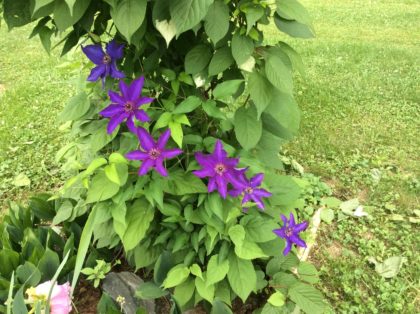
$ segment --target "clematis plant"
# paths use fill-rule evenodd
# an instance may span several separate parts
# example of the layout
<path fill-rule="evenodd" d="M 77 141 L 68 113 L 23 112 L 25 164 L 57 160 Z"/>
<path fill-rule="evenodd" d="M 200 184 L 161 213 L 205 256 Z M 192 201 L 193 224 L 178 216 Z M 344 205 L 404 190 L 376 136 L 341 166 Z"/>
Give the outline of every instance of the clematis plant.
<path fill-rule="evenodd" d="M 240 189 L 244 186 L 240 178 L 245 170 L 246 169 L 237 169 L 235 168 L 239 162 L 239 158 L 228 158 L 227 153 L 224 149 L 221 141 L 217 140 L 215 145 L 214 152 L 208 155 L 205 155 L 199 152 L 195 154 L 195 158 L 202 168 L 199 170 L 193 171 L 193 174 L 200 178 L 209 178 L 208 185 L 208 192 L 211 192 L 217 189 L 220 195 L 226 199 L 229 182 L 235 189 Z"/>
<path fill-rule="evenodd" d="M 143 128 L 139 127 L 137 130 L 137 134 L 142 150 L 138 150 L 130 152 L 126 154 L 126 158 L 133 160 L 141 160 L 142 162 L 138 172 L 139 176 L 145 175 L 153 167 L 157 172 L 163 176 L 167 176 L 168 174 L 166 169 L 163 164 L 165 159 L 170 159 L 175 157 L 182 153 L 182 150 L 177 148 L 171 149 L 166 149 L 165 147 L 170 136 L 171 132 L 169 129 L 163 132 L 159 139 L 155 142 L 152 136 Z"/>
<path fill-rule="evenodd" d="M 70 313 L 72 309 L 70 293 L 71 289 L 70 285 L 67 281 L 66 283 L 62 285 L 54 284 L 50 298 L 49 303 L 50 314 L 66 314 Z M 28 302 L 32 304 L 34 309 L 38 303 L 41 303 L 41 309 L 44 309 L 46 306 L 48 298 L 53 282 L 51 281 L 47 281 L 35 287 L 29 288 L 26 292 L 28 296 Z"/>
<path fill-rule="evenodd" d="M 296 225 L 294 215 L 290 213 L 289 221 L 282 213 L 281 218 L 283 222 L 283 228 L 272 230 L 276 235 L 286 240 L 286 245 L 283 254 L 286 255 L 290 252 L 293 244 L 302 247 L 306 248 L 306 243 L 299 237 L 299 233 L 305 230 L 309 226 L 307 221 L 297 224 Z"/>
<path fill-rule="evenodd" d="M 111 134 L 119 124 L 120 124 L 125 120 L 128 128 L 131 132 L 136 133 L 136 127 L 134 121 L 136 119 L 142 122 L 147 122 L 151 120 L 144 110 L 140 109 L 140 107 L 151 102 L 155 99 L 141 96 L 144 83 L 144 77 L 142 76 L 132 81 L 129 85 L 128 85 L 121 80 L 119 83 L 121 94 L 113 91 L 109 91 L 108 94 L 112 103 L 99 113 L 103 116 L 110 119 L 107 129 L 108 134 Z"/>
<path fill-rule="evenodd" d="M 92 69 L 90 74 L 86 80 L 90 81 L 96 82 L 101 77 L 103 85 L 105 82 L 105 78 L 109 76 L 116 79 L 120 79 L 125 77 L 125 74 L 117 69 L 116 61 L 123 57 L 124 44 L 118 44 L 115 40 L 111 40 L 106 46 L 105 51 L 103 51 L 102 46 L 98 44 L 90 45 L 81 48 L 85 54 L 96 66 Z"/>
<path fill-rule="evenodd" d="M 251 201 L 255 203 L 263 211 L 265 207 L 262 198 L 265 197 L 269 197 L 273 194 L 262 188 L 258 188 L 261 184 L 264 178 L 264 173 L 260 173 L 248 180 L 244 174 L 241 179 L 244 185 L 229 192 L 229 194 L 234 197 L 241 195 L 243 195 L 242 204 L 244 204 Z M 247 208 L 244 208 L 244 211 L 247 211 Z"/>

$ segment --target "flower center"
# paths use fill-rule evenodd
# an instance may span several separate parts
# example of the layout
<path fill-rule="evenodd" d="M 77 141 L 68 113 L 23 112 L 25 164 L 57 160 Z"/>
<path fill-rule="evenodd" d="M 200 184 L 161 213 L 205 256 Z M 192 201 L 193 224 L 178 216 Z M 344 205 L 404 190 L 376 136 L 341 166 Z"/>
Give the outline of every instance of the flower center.
<path fill-rule="evenodd" d="M 149 152 L 149 156 L 152 160 L 156 160 L 161 155 L 161 151 L 160 150 L 156 148 L 152 148 Z"/>
<path fill-rule="evenodd" d="M 125 103 L 124 106 L 124 110 L 127 112 L 133 112 L 134 108 L 134 106 L 133 102 L 129 101 Z"/>
<path fill-rule="evenodd" d="M 107 54 L 105 54 L 103 58 L 103 64 L 109 64 L 111 61 L 111 57 Z"/>
<path fill-rule="evenodd" d="M 286 227 L 285 233 L 287 237 L 289 237 L 293 235 L 293 229 L 289 227 L 287 229 Z"/>
<path fill-rule="evenodd" d="M 251 187 L 246 187 L 244 191 L 245 191 L 246 194 L 252 194 L 253 192 L 253 188 Z"/>
<path fill-rule="evenodd" d="M 226 172 L 226 166 L 223 164 L 219 163 L 218 165 L 217 163 L 214 169 L 217 174 L 221 176 L 222 175 Z"/>

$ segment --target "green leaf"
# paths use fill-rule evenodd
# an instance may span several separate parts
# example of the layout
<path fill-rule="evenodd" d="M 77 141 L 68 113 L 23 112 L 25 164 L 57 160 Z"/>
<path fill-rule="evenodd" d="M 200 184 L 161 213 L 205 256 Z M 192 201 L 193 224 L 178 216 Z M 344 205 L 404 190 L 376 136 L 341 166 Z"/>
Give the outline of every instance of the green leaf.
<path fill-rule="evenodd" d="M 142 282 L 137 288 L 135 294 L 138 298 L 145 300 L 157 299 L 168 294 L 168 292 L 163 290 L 163 289 L 154 283 L 152 282 Z"/>
<path fill-rule="evenodd" d="M 170 3 L 166 0 L 157 0 L 153 8 L 152 18 L 156 29 L 159 31 L 164 38 L 168 47 L 170 43 L 175 36 L 177 32 L 175 22 L 170 19 L 169 11 L 169 7 Z"/>
<path fill-rule="evenodd" d="M 31 16 L 30 7 L 27 0 L 3 0 L 3 15 L 10 31 L 12 28 L 22 26 L 30 22 L 31 22 Z"/>
<path fill-rule="evenodd" d="M 305 78 L 305 68 L 301 57 L 299 53 L 290 46 L 287 44 L 283 42 L 279 42 L 278 45 L 288 56 L 290 60 L 292 63 L 294 69 L 298 71 L 303 78 Z"/>
<path fill-rule="evenodd" d="M 27 261 L 26 260 L 24 264 L 17 267 L 16 272 L 16 277 L 22 284 L 25 283 L 29 286 L 35 287 L 40 282 L 41 278 L 41 274 L 37 267 L 33 264 Z"/>
<path fill-rule="evenodd" d="M 202 107 L 205 112 L 211 117 L 222 120 L 226 120 L 226 116 L 217 106 L 215 101 L 210 99 L 203 103 L 202 102 Z"/>
<path fill-rule="evenodd" d="M 196 74 L 202 71 L 206 68 L 209 63 L 212 56 L 212 53 L 209 46 L 204 44 L 199 44 L 190 50 L 185 57 L 185 69 L 186 73 L 191 74 Z"/>
<path fill-rule="evenodd" d="M 281 0 L 276 0 L 276 3 L 277 7 L 276 11 L 279 15 L 285 19 L 290 20 L 295 20 L 301 23 L 306 24 L 311 24 L 311 19 L 309 14 L 305 8 L 305 7 L 301 5 L 298 1 L 294 0 L 283 1 Z"/>
<path fill-rule="evenodd" d="M 174 296 L 177 302 L 182 306 L 183 306 L 188 303 L 188 302 L 192 297 L 194 293 L 195 289 L 195 282 L 192 278 L 188 278 L 186 281 L 181 284 L 176 286 L 174 290 Z"/>
<path fill-rule="evenodd" d="M 218 298 L 215 298 L 215 299 L 212 304 L 212 308 L 210 314 L 231 314 L 233 313 L 229 307 L 228 305 Z"/>
<path fill-rule="evenodd" d="M 71 217 L 73 210 L 73 205 L 71 201 L 69 200 L 65 200 L 58 209 L 56 214 L 53 220 L 53 224 L 55 225 L 59 224 L 64 221 L 65 221 Z"/>
<path fill-rule="evenodd" d="M 334 219 L 334 211 L 332 209 L 328 208 L 323 208 L 320 216 L 322 221 L 324 221 L 328 224 L 330 224 Z"/>
<path fill-rule="evenodd" d="M 266 267 L 266 272 L 269 276 L 273 276 L 273 275 L 281 270 L 289 270 L 294 267 L 296 267 L 299 263 L 299 259 L 293 254 L 291 253 L 287 255 L 286 256 L 282 255 L 279 256 L 271 259 L 268 263 Z"/>
<path fill-rule="evenodd" d="M 211 303 L 213 302 L 215 291 L 215 286 L 213 285 L 208 285 L 206 281 L 198 277 L 196 277 L 195 280 L 195 284 L 197 291 L 201 297 Z"/>
<path fill-rule="evenodd" d="M 241 225 L 243 225 L 246 235 L 249 239 L 255 242 L 267 242 L 276 238 L 276 235 L 271 231 L 279 226 L 271 219 L 265 219 L 259 216 L 252 216 L 248 215 L 243 217 L 241 221 Z"/>
<path fill-rule="evenodd" d="M 37 266 L 42 275 L 42 279 L 43 281 L 51 279 L 54 275 L 60 264 L 60 262 L 59 257 L 57 253 L 47 248 L 44 253 Z"/>
<path fill-rule="evenodd" d="M 115 10 L 111 10 L 111 15 L 116 26 L 118 30 L 127 40 L 130 44 L 133 36 L 135 32 L 139 29 L 142 24 L 145 17 L 146 10 L 147 6 L 147 0 L 121 0 L 118 4 Z"/>
<path fill-rule="evenodd" d="M 51 37 L 54 33 L 54 31 L 48 27 L 46 26 L 44 26 L 40 28 L 38 34 L 40 38 L 42 44 L 47 53 L 50 53 L 51 47 Z"/>
<path fill-rule="evenodd" d="M 54 21 L 59 31 L 64 31 L 68 28 L 76 23 L 83 15 L 86 11 L 91 1 L 92 0 L 80 1 L 76 1 L 73 7 L 73 14 L 71 14 L 70 9 L 68 5 L 65 0 L 56 0 L 53 15 L 54 13 Z"/>
<path fill-rule="evenodd" d="M 18 187 L 29 186 L 31 183 L 31 181 L 27 175 L 23 173 L 19 173 L 15 178 L 14 177 L 13 184 Z"/>
<path fill-rule="evenodd" d="M 287 176 L 282 176 L 275 174 L 266 174 L 265 178 L 265 182 L 269 187 L 269 191 L 273 194 L 270 198 L 270 204 L 279 206 L 283 205 L 284 206 L 292 203 L 298 199 L 300 195 L 301 191 L 300 187 L 295 183 L 291 177 Z"/>
<path fill-rule="evenodd" d="M 163 251 L 157 260 L 154 267 L 153 276 L 154 282 L 160 285 L 162 284 L 167 275 L 169 271 L 173 266 L 172 258 L 172 254 L 171 253 L 167 251 Z"/>
<path fill-rule="evenodd" d="M 235 252 L 238 257 L 249 260 L 258 258 L 267 257 L 267 256 L 256 243 L 249 240 L 246 236 L 245 229 L 240 225 L 235 225 L 229 229 L 229 236 L 235 245 Z"/>
<path fill-rule="evenodd" d="M 263 308 L 260 314 L 282 314 L 284 313 L 284 309 L 282 308 L 276 307 L 270 304 L 271 303 L 266 303 Z"/>
<path fill-rule="evenodd" d="M 234 58 L 238 66 L 240 66 L 248 61 L 248 59 L 252 56 L 254 49 L 254 45 L 253 41 L 249 37 L 235 33 L 232 39 L 231 46 L 233 58 Z"/>
<path fill-rule="evenodd" d="M 162 284 L 162 285 L 165 289 L 169 288 L 174 287 L 184 282 L 188 277 L 190 273 L 190 269 L 186 266 L 183 264 L 178 264 L 169 271 L 166 278 Z"/>
<path fill-rule="evenodd" d="M 233 63 L 234 61 L 231 51 L 230 47 L 225 46 L 215 51 L 215 52 L 210 62 L 208 70 L 209 76 L 217 75 L 222 72 L 229 68 Z"/>
<path fill-rule="evenodd" d="M 252 261 L 238 258 L 232 251 L 229 256 L 229 270 L 227 275 L 229 283 L 233 291 L 241 298 L 244 304 L 250 293 L 254 290 L 256 286 L 257 278 L 255 270 Z"/>
<path fill-rule="evenodd" d="M 176 195 L 180 195 L 200 193 L 207 193 L 207 188 L 205 184 L 199 178 L 195 176 L 191 173 L 186 173 L 179 171 L 170 173 L 168 179 L 163 181 L 163 185 L 162 187 L 165 192 L 171 194 Z"/>
<path fill-rule="evenodd" d="M 292 139 L 298 132 L 300 124 L 300 110 L 292 95 L 275 91 L 271 102 L 263 114 L 262 117 L 264 129 L 281 138 L 288 140 Z"/>
<path fill-rule="evenodd" d="M 212 285 L 223 280 L 227 274 L 229 270 L 229 263 L 228 259 L 226 259 L 220 263 L 219 262 L 219 255 L 217 254 L 211 257 L 207 265 L 207 276 L 206 285 Z"/>
<path fill-rule="evenodd" d="M 97 207 L 93 207 L 93 208 L 89 215 L 82 232 L 80 239 L 79 246 L 77 250 L 77 254 L 76 259 L 72 281 L 72 287 L 71 292 L 72 290 L 71 296 L 73 296 L 73 293 L 77 284 L 78 278 L 80 274 L 81 270 L 86 259 L 86 255 L 89 248 L 95 224 L 96 217 L 97 213 Z"/>
<path fill-rule="evenodd" d="M 86 93 L 82 92 L 77 95 L 71 98 L 67 103 L 65 107 L 59 116 L 60 121 L 63 121 L 61 122 L 76 120 L 83 116 L 89 109 L 90 107 L 90 102 Z"/>
<path fill-rule="evenodd" d="M 256 146 L 261 138 L 262 132 L 262 121 L 257 119 L 257 112 L 256 107 L 252 105 L 247 108 L 243 107 L 240 108 L 236 111 L 234 121 L 235 133 L 236 137 L 241 145 L 244 149 L 248 150 Z"/>
<path fill-rule="evenodd" d="M 270 83 L 274 85 L 279 91 L 290 94 L 293 89 L 293 82 L 291 70 L 288 66 L 287 61 L 291 62 L 290 61 L 287 55 L 283 53 L 280 49 L 270 49 L 268 53 L 265 58 L 266 61 L 265 66 L 265 73 Z"/>
<path fill-rule="evenodd" d="M 253 72 L 249 75 L 248 82 L 248 87 L 251 99 L 252 99 L 256 107 L 257 111 L 257 118 L 259 118 L 267 106 L 271 103 L 273 95 L 273 85 L 269 82 L 267 78 L 261 74 L 257 72 Z"/>
<path fill-rule="evenodd" d="M 168 125 L 168 126 L 171 131 L 171 135 L 172 139 L 176 142 L 179 147 L 182 148 L 183 134 L 181 123 L 170 121 Z"/>
<path fill-rule="evenodd" d="M 399 272 L 402 266 L 405 261 L 405 258 L 400 256 L 394 256 L 387 259 L 382 263 L 376 263 L 375 265 L 375 269 L 382 277 L 387 278 L 391 278 L 397 275 Z"/>
<path fill-rule="evenodd" d="M 123 186 L 126 182 L 128 177 L 128 168 L 127 164 L 119 163 L 110 163 L 112 164 L 105 166 L 104 171 L 108 179 L 113 182 L 119 185 L 119 186 Z"/>
<path fill-rule="evenodd" d="M 247 30 L 246 34 L 248 35 L 250 31 L 255 24 L 260 18 L 264 16 L 264 10 L 261 6 L 255 5 L 253 6 L 249 6 L 244 9 L 246 17 L 247 23 Z"/>
<path fill-rule="evenodd" d="M 188 97 L 178 105 L 172 113 L 175 114 L 189 113 L 190 112 L 197 108 L 201 103 L 202 102 L 201 99 L 196 96 L 190 96 Z"/>
<path fill-rule="evenodd" d="M 199 278 L 203 279 L 203 277 L 201 269 L 199 265 L 197 264 L 193 264 L 190 268 L 191 273 L 197 277 L 201 277 Z"/>
<path fill-rule="evenodd" d="M 277 291 L 276 291 L 268 298 L 267 302 L 274 306 L 279 307 L 283 306 L 285 302 L 285 297 L 281 292 Z"/>
<path fill-rule="evenodd" d="M 168 126 L 169 122 L 173 121 L 172 120 L 172 114 L 168 112 L 164 112 L 159 118 L 156 122 L 154 129 L 157 129 L 162 128 Z"/>
<path fill-rule="evenodd" d="M 306 262 L 300 262 L 300 263 L 297 269 L 298 274 L 301 279 L 309 283 L 313 284 L 318 282 L 319 281 L 318 272 L 314 265 L 310 263 Z"/>
<path fill-rule="evenodd" d="M 319 291 L 313 287 L 306 284 L 300 283 L 295 284 L 297 285 L 292 286 L 289 290 L 288 294 L 291 300 L 297 304 L 305 313 L 310 314 L 318 314 L 324 313 L 325 308 L 325 304 L 323 301 L 323 297 L 320 291 Z"/>
<path fill-rule="evenodd" d="M 126 216 L 126 220 L 128 224 L 126 231 L 122 239 L 123 244 L 126 251 L 133 249 L 145 236 L 147 231 L 154 216 L 154 209 L 150 205 L 145 199 L 137 199 L 132 206 L 128 207 Z"/>
<path fill-rule="evenodd" d="M 14 270 L 18 267 L 19 263 L 19 254 L 16 252 L 10 249 L 6 248 L 2 248 L 0 251 L 0 275 L 5 278 L 9 278 L 12 274 Z"/>
<path fill-rule="evenodd" d="M 23 294 L 23 289 L 26 287 L 22 286 L 18 291 L 14 297 L 13 300 L 12 307 L 13 311 L 11 312 L 18 314 L 26 314 L 28 313 Z"/>
<path fill-rule="evenodd" d="M 213 4 L 209 8 L 205 20 L 204 27 L 207 34 L 214 44 L 215 44 L 224 37 L 227 33 L 229 29 L 229 22 L 230 18 L 229 13 L 229 8 L 223 1 L 219 0 L 215 0 Z"/>
<path fill-rule="evenodd" d="M 293 20 L 293 21 L 285 19 L 281 17 L 277 14 L 274 15 L 274 20 L 275 24 L 279 30 L 291 36 L 291 37 L 304 38 L 313 38 L 314 34 L 311 28 L 306 25 Z"/>
<path fill-rule="evenodd" d="M 119 185 L 109 180 L 106 175 L 105 172 L 101 171 L 93 177 L 87 194 L 86 203 L 92 203 L 102 201 L 110 198 L 117 194 L 120 188 Z"/>
<path fill-rule="evenodd" d="M 210 6 L 214 0 L 178 0 L 176 1 L 170 1 L 170 14 L 176 26 L 177 34 L 178 35 L 192 28 L 198 24 L 205 16 Z"/>
<path fill-rule="evenodd" d="M 213 95 L 215 99 L 217 99 L 222 100 L 226 98 L 234 95 L 239 89 L 241 85 L 242 83 L 243 85 L 243 80 L 237 79 L 239 80 L 230 80 L 219 83 L 213 91 Z"/>

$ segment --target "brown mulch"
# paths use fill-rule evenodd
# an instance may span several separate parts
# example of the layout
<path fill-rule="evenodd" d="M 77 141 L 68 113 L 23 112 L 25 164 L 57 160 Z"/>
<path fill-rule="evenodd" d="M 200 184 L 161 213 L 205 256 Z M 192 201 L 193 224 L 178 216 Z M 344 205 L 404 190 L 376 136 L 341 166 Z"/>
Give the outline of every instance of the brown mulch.
<path fill-rule="evenodd" d="M 90 283 L 83 279 L 81 279 L 78 284 L 75 291 L 74 296 L 74 300 L 73 311 L 70 313 L 91 314 L 97 314 L 97 305 L 101 297 L 101 292 L 99 288 L 94 288 Z"/>

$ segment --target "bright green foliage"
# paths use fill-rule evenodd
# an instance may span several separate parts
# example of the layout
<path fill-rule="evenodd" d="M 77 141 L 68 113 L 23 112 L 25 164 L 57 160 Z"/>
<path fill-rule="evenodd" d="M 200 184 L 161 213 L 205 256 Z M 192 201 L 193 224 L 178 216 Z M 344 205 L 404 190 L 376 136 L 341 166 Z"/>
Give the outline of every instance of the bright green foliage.
<path fill-rule="evenodd" d="M 64 168 L 76 173 L 56 196 L 62 203 L 57 213 L 52 212 L 48 218 L 56 223 L 70 223 L 89 214 L 88 223 L 83 233 L 73 283 L 77 280 L 91 237 L 96 248 L 112 250 L 123 248 L 128 263 L 135 269 L 146 267 L 154 269 L 154 280 L 139 288 L 137 296 L 144 299 L 158 297 L 170 291 L 175 307 L 190 308 L 200 301 L 211 304 L 227 314 L 233 299 L 238 296 L 245 302 L 250 293 L 262 290 L 267 284 L 262 266 L 273 263 L 272 256 L 281 254 L 282 241 L 274 237 L 272 230 L 278 227 L 279 214 L 292 212 L 300 196 L 300 188 L 291 177 L 279 176 L 275 171 L 284 167 L 278 155 L 281 146 L 296 134 L 300 120 L 299 110 L 293 96 L 293 71 L 302 69 L 292 47 L 280 42 L 273 46 L 264 44 L 263 24 L 268 24 L 272 17 L 288 25 L 282 29 L 287 33 L 310 31 L 310 23 L 306 11 L 295 1 L 284 7 L 282 2 L 268 4 L 264 1 L 182 0 L 147 0 L 34 1 L 34 8 L 25 7 L 22 0 L 16 0 L 11 9 L 9 0 L 4 3 L 4 14 L 10 29 L 37 19 L 33 35 L 38 34 L 48 51 L 50 36 L 58 31 L 65 31 L 63 54 L 87 38 L 96 43 L 109 41 L 111 35 L 117 42 L 125 42 L 124 61 L 117 66 L 127 75 L 127 81 L 140 75 L 146 76 L 144 95 L 156 98 L 153 103 L 143 107 L 152 119 L 146 126 L 155 138 L 165 127 L 171 130 L 170 146 L 183 148 L 184 154 L 165 163 L 170 176 L 163 178 L 154 173 L 139 178 L 136 172 L 139 163 L 125 161 L 124 154 L 138 148 L 138 139 L 122 125 L 110 135 L 106 134 L 106 119 L 99 119 L 98 113 L 109 104 L 106 89 L 116 89 L 116 82 L 107 79 L 104 90 L 99 84 L 79 84 L 77 95 L 71 99 L 60 118 L 70 127 L 73 141 L 59 152 L 59 158 L 66 161 Z M 199 151 L 212 151 L 216 139 L 221 139 L 230 155 L 243 157 L 251 173 L 263 172 L 267 175 L 264 183 L 275 196 L 266 202 L 266 213 L 253 207 L 245 214 L 239 200 L 230 198 L 223 200 L 216 193 L 208 194 L 206 184 L 190 172 L 198 168 L 192 153 Z M 272 304 L 281 307 L 279 294 L 273 294 Z M 109 306 L 105 296 L 101 307 Z"/>

